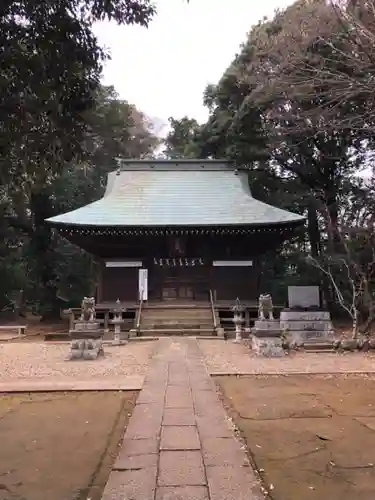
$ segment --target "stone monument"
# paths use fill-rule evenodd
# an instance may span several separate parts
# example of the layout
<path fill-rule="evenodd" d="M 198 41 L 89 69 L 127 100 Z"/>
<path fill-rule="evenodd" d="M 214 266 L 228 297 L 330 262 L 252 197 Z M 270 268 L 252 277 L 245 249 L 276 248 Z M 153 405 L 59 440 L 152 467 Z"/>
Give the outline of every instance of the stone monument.
<path fill-rule="evenodd" d="M 237 343 L 241 342 L 242 338 L 242 326 L 244 322 L 245 321 L 243 316 L 244 310 L 244 308 L 240 302 L 239 298 L 237 297 L 235 305 L 232 307 L 232 311 L 234 314 L 233 318 L 233 322 L 235 326 L 235 333 L 236 331 L 234 343 L 235 342 Z"/>
<path fill-rule="evenodd" d="M 121 340 L 121 325 L 123 325 L 125 321 L 122 315 L 125 310 L 126 310 L 123 306 L 122 308 L 121 303 L 119 297 L 116 301 L 116 305 L 112 312 L 113 312 L 114 316 L 110 323 L 114 325 L 114 336 L 112 344 L 115 345 L 123 345 L 125 342 Z"/>
<path fill-rule="evenodd" d="M 252 330 L 252 336 L 251 341 L 252 348 L 256 354 L 267 357 L 280 357 L 285 355 L 282 345 L 280 322 L 274 319 L 272 298 L 270 294 L 261 294 L 259 298 L 258 311 L 258 317 Z"/>
<path fill-rule="evenodd" d="M 329 311 L 325 311 L 320 308 L 319 287 L 317 286 L 288 287 L 288 296 L 289 308 L 281 311 L 280 318 L 280 327 L 286 338 L 289 343 L 298 346 L 306 346 L 311 345 L 333 343 L 334 339 L 334 333 Z"/>
<path fill-rule="evenodd" d="M 78 359 L 80 358 L 90 360 L 95 359 L 100 355 L 104 355 L 102 338 L 102 334 L 100 330 L 100 322 L 96 320 L 95 303 L 95 299 L 92 297 L 84 297 L 81 304 L 81 314 L 80 319 L 74 321 L 74 327 L 69 332 L 72 340 L 71 347 L 70 359 Z"/>

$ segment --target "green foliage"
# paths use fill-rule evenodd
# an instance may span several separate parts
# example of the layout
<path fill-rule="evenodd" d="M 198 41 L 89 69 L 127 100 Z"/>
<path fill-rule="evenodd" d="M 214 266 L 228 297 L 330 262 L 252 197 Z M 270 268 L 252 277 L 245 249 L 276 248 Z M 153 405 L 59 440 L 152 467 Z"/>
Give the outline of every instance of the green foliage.
<path fill-rule="evenodd" d="M 115 157 L 123 154 L 133 157 L 150 151 L 156 143 L 146 119 L 135 107 L 124 101 L 120 101 L 112 88 L 103 88 L 99 85 L 103 61 L 107 58 L 92 30 L 93 22 L 107 19 L 122 24 L 148 25 L 155 13 L 155 8 L 150 0 L 35 0 L 3 0 L 0 6 L 0 59 L 1 63 L 0 86 L 1 103 L 0 110 L 0 210 L 3 217 L 0 224 L 2 240 L 0 251 L 0 269 L 3 280 L 0 286 L 0 307 L 6 307 L 14 291 L 23 289 L 25 300 L 29 300 L 45 316 L 56 314 L 58 298 L 61 289 L 65 295 L 78 294 L 93 287 L 89 277 L 90 259 L 58 238 L 44 223 L 44 218 L 60 211 L 69 210 L 98 197 L 103 192 L 103 183 L 107 172 L 115 167 Z M 70 259 L 81 271 L 80 277 L 72 277 L 68 271 Z M 80 282 L 73 291 L 67 280 Z"/>
<path fill-rule="evenodd" d="M 107 173 L 117 167 L 116 159 L 120 156 L 137 158 L 153 151 L 159 141 L 152 133 L 147 118 L 132 105 L 119 99 L 112 87 L 98 88 L 94 107 L 86 113 L 85 120 L 88 125 L 88 129 L 84 136 L 84 155 L 80 162 L 66 162 L 54 176 L 46 183 L 33 190 L 30 196 L 22 200 L 22 220 L 14 209 L 16 198 L 11 198 L 2 204 L 5 217 L 0 228 L 4 237 L 0 253 L 0 271 L 4 269 L 4 279 L 0 288 L 0 307 L 4 308 L 9 302 L 11 294 L 19 289 L 24 290 L 24 298 L 29 308 L 43 315 L 45 319 L 56 316 L 61 308 L 68 303 L 78 304 L 83 295 L 93 293 L 96 286 L 96 267 L 91 257 L 87 254 L 58 236 L 44 221 L 50 216 L 78 208 L 103 196 Z"/>
<path fill-rule="evenodd" d="M 87 128 L 85 113 L 93 107 L 101 73 L 101 63 L 106 56 L 92 31 L 92 22 L 110 18 L 121 24 L 138 24 L 146 26 L 155 12 L 150 0 L 83 0 L 37 0 L 33 2 L 26 0 L 3 0 L 0 7 L 0 56 L 1 60 L 0 91 L 1 96 L 0 125 L 2 131 L 0 145 L 0 185 L 12 181 L 21 190 L 29 194 L 34 188 L 47 183 L 66 163 L 83 154 L 84 138 Z"/>
<path fill-rule="evenodd" d="M 360 77 L 355 66 L 351 72 L 348 61 L 356 50 L 346 21 L 339 18 L 333 7 L 323 0 L 299 0 L 284 11 L 279 11 L 271 21 L 266 19 L 254 26 L 241 50 L 217 84 L 208 86 L 204 94 L 204 102 L 209 111 L 209 118 L 192 140 L 200 146 L 196 156 L 226 158 L 249 168 L 249 181 L 254 196 L 271 204 L 307 215 L 307 234 L 301 233 L 276 256 L 265 257 L 261 288 L 272 293 L 283 302 L 288 284 L 321 284 L 328 304 L 334 309 L 337 296 L 329 279 L 306 262 L 306 256 L 310 254 L 320 262 L 342 258 L 342 240 L 348 227 L 365 229 L 375 219 L 374 183 L 363 180 L 359 175 L 370 164 L 372 139 L 364 128 L 371 125 L 369 118 L 374 109 L 372 97 L 356 92 L 338 96 L 338 76 L 355 79 Z M 364 260 L 368 267 L 373 262 L 374 247 L 369 244 L 371 252 L 358 245 L 354 253 L 345 254 L 346 261 L 358 262 Z M 342 289 L 348 294 L 352 293 L 351 283 L 343 269 L 336 266 L 335 273 Z M 364 119 L 360 127 L 351 127 L 347 125 L 360 116 Z M 185 135 L 183 151 L 188 149 Z M 319 67 L 322 72 L 319 80 L 317 71 Z"/>
<path fill-rule="evenodd" d="M 198 141 L 200 130 L 200 126 L 196 120 L 184 117 L 180 120 L 169 118 L 170 130 L 164 142 L 164 153 L 169 159 L 188 158 L 197 158 L 199 155 L 199 146 Z"/>

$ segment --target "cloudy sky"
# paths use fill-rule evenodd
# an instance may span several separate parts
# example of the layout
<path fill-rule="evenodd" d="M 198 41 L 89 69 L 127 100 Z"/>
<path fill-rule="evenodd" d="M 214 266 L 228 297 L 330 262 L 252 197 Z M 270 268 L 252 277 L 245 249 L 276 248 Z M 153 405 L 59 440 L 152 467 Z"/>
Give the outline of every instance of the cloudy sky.
<path fill-rule="evenodd" d="M 285 7 L 292 0 L 192 0 L 188 3 L 184 0 L 157 0 L 158 13 L 148 29 L 137 27 L 117 26 L 112 23 L 100 23 L 95 26 L 95 31 L 101 44 L 110 50 L 112 60 L 107 63 L 104 70 L 104 84 L 113 84 L 121 97 L 134 104 L 149 116 L 166 122 L 169 116 L 180 118 L 185 115 L 204 121 L 206 117 L 206 111 L 202 103 L 202 95 L 207 83 L 216 83 L 233 59 L 251 26 L 264 16 L 271 15 L 276 8 Z"/>

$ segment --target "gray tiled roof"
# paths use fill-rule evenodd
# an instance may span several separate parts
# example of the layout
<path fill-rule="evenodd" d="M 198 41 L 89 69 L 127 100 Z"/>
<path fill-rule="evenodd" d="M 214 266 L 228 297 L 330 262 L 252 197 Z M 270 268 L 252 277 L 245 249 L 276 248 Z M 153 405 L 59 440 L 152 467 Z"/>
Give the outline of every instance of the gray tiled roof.
<path fill-rule="evenodd" d="M 189 161 L 175 162 L 153 162 L 149 161 L 127 162 L 119 171 L 109 173 L 106 192 L 102 199 L 70 212 L 47 219 L 50 223 L 68 225 L 105 226 L 214 226 L 241 225 L 260 225 L 303 222 L 304 218 L 296 214 L 268 205 L 253 198 L 249 189 L 246 172 L 236 172 L 223 162 L 197 161 L 193 162 Z"/>

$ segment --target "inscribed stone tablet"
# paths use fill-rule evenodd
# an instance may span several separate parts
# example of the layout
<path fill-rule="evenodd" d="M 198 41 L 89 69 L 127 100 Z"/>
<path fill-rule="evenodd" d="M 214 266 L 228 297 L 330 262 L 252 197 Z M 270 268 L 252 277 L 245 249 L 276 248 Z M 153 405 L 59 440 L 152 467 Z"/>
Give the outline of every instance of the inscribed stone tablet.
<path fill-rule="evenodd" d="M 318 286 L 288 286 L 288 300 L 290 308 L 297 307 L 309 308 L 310 307 L 320 307 L 319 288 Z"/>

